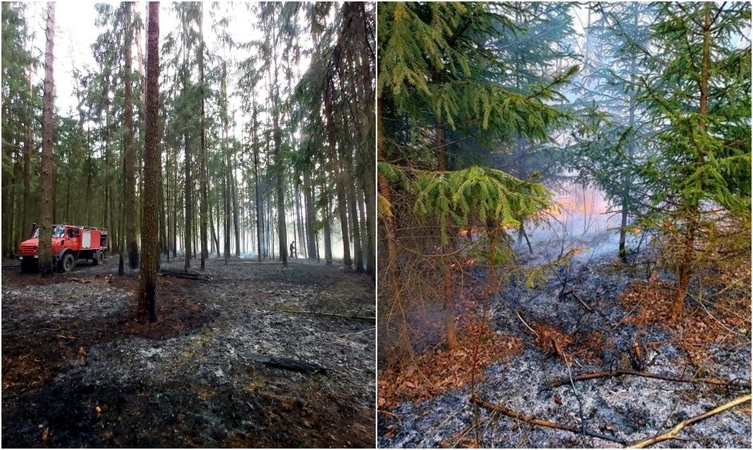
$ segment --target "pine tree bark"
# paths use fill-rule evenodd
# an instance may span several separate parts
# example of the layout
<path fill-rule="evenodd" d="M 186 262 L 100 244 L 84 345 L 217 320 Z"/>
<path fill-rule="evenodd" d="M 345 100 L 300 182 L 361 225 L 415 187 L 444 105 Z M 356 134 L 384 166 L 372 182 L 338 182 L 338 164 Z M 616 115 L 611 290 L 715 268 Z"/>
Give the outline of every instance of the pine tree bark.
<path fill-rule="evenodd" d="M 364 273 L 363 254 L 363 249 L 361 237 L 358 210 L 358 199 L 356 193 L 356 188 L 352 182 L 346 184 L 347 195 L 348 197 L 349 215 L 351 220 L 351 226 L 353 238 L 355 269 L 356 273 Z"/>
<path fill-rule="evenodd" d="M 358 215 L 360 224 L 360 232 L 362 239 L 362 248 L 364 264 L 364 272 L 375 276 L 375 272 L 370 272 L 369 262 L 371 258 L 370 251 L 371 253 L 370 247 L 372 238 L 369 234 L 369 227 L 370 219 L 365 212 L 365 198 L 363 189 L 361 185 L 356 187 Z M 373 181 L 373 175 L 371 183 L 372 187 L 372 200 L 374 195 L 373 190 L 375 185 Z M 368 173 L 374 173 L 372 171 Z"/>
<path fill-rule="evenodd" d="M 365 171 L 366 175 L 362 177 L 362 187 L 366 211 L 364 220 L 366 227 L 366 249 L 367 253 L 366 260 L 366 273 L 375 276 L 377 272 L 376 259 L 376 231 L 377 227 L 376 222 L 377 218 L 376 197 L 376 184 L 374 175 L 376 171 L 373 155 L 369 164 L 365 166 Z"/>
<path fill-rule="evenodd" d="M 25 233 L 30 233 L 31 227 L 31 219 L 30 188 L 30 180 L 31 156 L 34 152 L 33 146 L 32 121 L 29 119 L 25 125 L 24 144 L 23 167 L 23 185 L 22 228 L 21 230 L 22 236 L 29 236 Z M 33 86 L 32 82 L 33 68 L 31 63 L 28 68 L 28 90 L 29 100 L 33 103 Z"/>
<path fill-rule="evenodd" d="M 279 128 L 279 118 L 278 113 L 275 113 L 273 118 L 275 163 L 278 167 L 276 178 L 277 217 L 277 222 L 278 240 L 280 252 L 280 257 L 283 267 L 288 267 L 287 254 L 288 250 L 287 245 L 287 235 L 285 209 L 284 191 L 283 164 L 281 149 L 281 131 Z M 276 99 L 279 99 L 279 95 L 275 94 Z M 275 85 L 276 91 L 278 89 Z"/>
<path fill-rule="evenodd" d="M 192 188 L 193 184 L 191 169 L 193 164 L 189 133 L 186 131 L 183 136 L 184 150 L 184 167 L 185 175 L 184 198 L 185 215 L 184 218 L 184 234 L 185 238 L 184 243 L 184 270 L 187 272 L 191 265 L 192 247 L 193 196 Z M 188 68 L 183 67 L 183 95 L 188 97 L 189 81 L 189 73 Z M 187 115 L 184 120 L 189 120 Z"/>
<path fill-rule="evenodd" d="M 140 285 L 139 300 L 137 310 L 137 319 L 142 322 L 147 318 L 151 322 L 156 321 L 155 305 L 157 292 L 156 279 L 157 266 L 159 262 L 158 235 L 158 194 L 161 177 L 161 160 L 159 148 L 159 57 L 158 53 L 159 39 L 159 2 L 149 2 L 147 56 L 146 115 L 145 164 L 143 223 L 141 228 L 142 236 L 142 261 L 140 273 Z"/>
<path fill-rule="evenodd" d="M 184 152 L 185 158 L 184 162 L 185 172 L 184 202 L 185 202 L 184 233 L 185 238 L 184 243 L 184 271 L 190 269 L 190 263 L 192 247 L 192 225 L 193 209 L 192 182 L 191 168 L 192 164 L 191 157 L 190 142 L 188 132 L 183 135 L 184 145 Z"/>
<path fill-rule="evenodd" d="M 125 34 L 124 65 L 124 106 L 125 136 L 125 157 L 124 162 L 125 180 L 125 197 L 124 201 L 126 234 L 127 242 L 129 269 L 134 270 L 139 267 L 139 253 L 136 230 L 137 221 L 136 212 L 136 180 L 135 176 L 136 150 L 134 143 L 133 97 L 131 76 L 132 68 L 132 43 L 131 2 L 125 2 L 125 16 L 124 20 Z"/>
<path fill-rule="evenodd" d="M 303 182 L 304 198 L 306 219 L 305 222 L 305 226 L 307 238 L 307 254 L 308 259 L 315 260 L 317 259 L 317 245 L 315 231 L 316 212 L 314 207 L 313 196 L 313 187 L 311 180 L 310 171 L 304 171 L 303 176 Z"/>
<path fill-rule="evenodd" d="M 350 268 L 352 264 L 351 260 L 349 228 L 347 213 L 344 183 L 344 174 L 338 161 L 340 159 L 338 153 L 344 149 L 338 149 L 337 142 L 337 135 L 334 120 L 334 116 L 330 93 L 325 93 L 325 111 L 327 123 L 327 127 L 329 154 L 329 164 L 335 179 L 335 183 L 337 198 L 337 207 L 341 229 L 341 233 L 343 245 L 343 262 L 346 267 Z"/>
<path fill-rule="evenodd" d="M 200 230 L 201 236 L 201 258 L 200 267 L 201 271 L 205 271 L 205 261 L 208 257 L 207 240 L 208 188 L 207 157 L 206 139 L 205 118 L 205 98 L 204 59 L 203 18 L 203 3 L 199 3 L 199 36 L 200 42 L 198 59 L 200 91 L 200 120 L 201 168 L 200 166 L 201 202 L 200 212 L 201 220 Z"/>
<path fill-rule="evenodd" d="M 240 225 L 239 218 L 240 212 L 238 194 L 237 181 L 233 175 L 230 179 L 231 183 L 232 196 L 233 208 L 233 222 L 235 241 L 235 256 L 240 257 L 241 250 L 240 249 Z M 232 166 L 236 166 L 235 162 Z"/>
<path fill-rule="evenodd" d="M 46 28 L 45 73 L 44 82 L 42 132 L 43 141 L 41 163 L 41 218 L 39 226 L 39 269 L 42 277 L 47 277 L 53 274 L 53 257 L 51 248 L 53 212 L 53 195 L 54 191 L 53 180 L 53 145 L 54 123 L 53 111 L 54 103 L 54 76 L 53 72 L 55 25 L 55 2 L 47 2 L 48 10 Z"/>
<path fill-rule="evenodd" d="M 253 134 L 252 139 L 254 162 L 254 179 L 256 222 L 257 246 L 257 259 L 260 263 L 262 259 L 262 247 L 263 207 L 261 201 L 259 182 L 259 151 L 257 115 L 257 106 L 255 96 L 255 94 L 252 101 L 253 103 Z"/>
<path fill-rule="evenodd" d="M 376 191 L 377 187 L 375 177 L 376 170 L 373 143 L 376 138 L 376 124 L 374 116 L 374 84 L 376 60 L 376 56 L 371 46 L 375 37 L 373 28 L 370 23 L 365 3 L 354 2 L 343 5 L 343 16 L 347 17 L 352 20 L 355 39 L 354 46 L 358 58 L 351 58 L 353 63 L 349 66 L 351 77 L 355 80 L 353 94 L 358 100 L 358 107 L 360 118 L 362 145 L 358 148 L 356 157 L 357 163 L 360 167 L 361 178 L 361 187 L 364 193 L 365 200 L 366 214 L 360 213 L 361 220 L 364 224 L 365 232 L 361 233 L 361 240 L 367 244 L 361 246 L 366 253 L 366 272 L 372 275 L 376 275 Z M 359 194 L 358 206 L 362 207 Z"/>
<path fill-rule="evenodd" d="M 331 231 L 331 218 L 330 214 L 331 208 L 330 202 L 332 197 L 328 193 L 324 193 L 326 199 L 322 214 L 323 218 L 324 248 L 325 258 L 325 265 L 333 265 Z M 327 186 L 322 185 L 323 191 Z"/>
<path fill-rule="evenodd" d="M 173 195 L 172 228 L 172 248 L 173 258 L 177 258 L 177 253 L 178 231 L 177 225 L 180 209 L 180 205 L 178 189 L 178 175 L 177 164 L 179 149 L 176 145 L 174 149 L 174 154 L 172 159 L 173 163 L 172 186 Z"/>
<path fill-rule="evenodd" d="M 14 169 L 12 175 L 8 176 L 2 176 L 2 199 L 4 207 L 2 211 L 9 211 L 3 218 L 2 227 L 2 246 L 3 256 L 12 257 L 16 241 L 13 229 L 16 222 L 15 205 L 15 185 L 17 181 L 18 162 L 16 160 L 13 165 Z M 10 136 L 7 128 L 3 127 L 3 137 L 4 143 L 2 147 L 4 160 L 13 161 L 17 159 L 15 155 L 18 153 L 18 146 L 15 142 L 15 138 Z M 8 124 L 14 122 L 9 111 L 8 104 L 4 102 L 3 109 L 3 117 Z"/>
<path fill-rule="evenodd" d="M 301 188 L 300 183 L 296 181 L 294 193 L 295 197 L 296 225 L 298 243 L 297 248 L 297 253 L 302 253 L 305 258 L 306 256 L 306 239 L 303 230 L 303 223 L 300 198 L 301 198 Z M 290 255 L 297 257 L 295 255 Z"/>

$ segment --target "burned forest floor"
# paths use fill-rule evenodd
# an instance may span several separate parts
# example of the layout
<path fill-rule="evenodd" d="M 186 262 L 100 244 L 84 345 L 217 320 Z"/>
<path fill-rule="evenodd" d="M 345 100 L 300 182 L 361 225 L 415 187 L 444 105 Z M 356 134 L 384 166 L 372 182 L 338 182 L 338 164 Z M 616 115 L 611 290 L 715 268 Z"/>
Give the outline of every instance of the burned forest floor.
<path fill-rule="evenodd" d="M 672 318 L 671 307 L 675 285 L 672 274 L 655 269 L 649 253 L 632 255 L 627 265 L 610 252 L 584 252 L 540 276 L 534 287 L 526 286 L 523 280 L 510 279 L 488 300 L 481 300 L 487 269 L 469 266 L 456 279 L 460 293 L 455 308 L 459 346 L 449 351 L 442 340 L 398 363 L 379 359 L 377 446 L 394 448 L 433 447 L 547 448 L 552 447 L 620 447 L 637 444 L 659 447 L 716 448 L 751 448 L 751 335 L 750 262 L 727 271 L 698 273 L 681 317 Z M 519 250 L 519 260 L 528 271 L 554 259 L 549 253 L 556 245 L 539 245 L 532 254 Z M 697 420 L 701 415 L 723 405 L 731 406 Z M 678 426 L 675 434 L 658 438 Z"/>
<path fill-rule="evenodd" d="M 157 290 L 157 323 L 139 324 L 135 319 L 138 270 L 118 276 L 118 258 L 111 258 L 101 267 L 81 265 L 71 272 L 44 279 L 35 274 L 21 274 L 17 263 L 4 260 L 2 275 L 2 446 L 9 447 L 374 447 L 375 443 L 375 310 L 374 285 L 371 277 L 303 260 L 292 260 L 287 268 L 278 263 L 239 259 L 207 261 L 207 270 L 199 275 L 197 259 L 191 261 L 194 278 L 182 278 L 183 259 L 162 263 Z"/>

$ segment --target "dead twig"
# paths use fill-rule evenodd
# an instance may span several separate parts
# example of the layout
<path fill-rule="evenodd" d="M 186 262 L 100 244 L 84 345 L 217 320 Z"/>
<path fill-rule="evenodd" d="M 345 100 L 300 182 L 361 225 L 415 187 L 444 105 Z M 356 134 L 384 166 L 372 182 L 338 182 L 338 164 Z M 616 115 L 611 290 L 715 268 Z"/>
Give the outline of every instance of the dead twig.
<path fill-rule="evenodd" d="M 751 388 L 751 384 L 747 382 L 732 380 L 732 381 L 704 378 L 685 378 L 672 376 L 668 376 L 631 370 L 620 369 L 612 371 L 588 373 L 572 377 L 572 381 L 582 381 L 592 379 L 601 378 L 624 375 L 630 375 L 676 382 L 693 383 L 699 383 L 726 386 L 734 386 Z M 571 379 L 564 379 L 554 381 L 549 383 L 550 388 L 562 386 L 570 383 Z"/>
<path fill-rule="evenodd" d="M 540 338 L 537 332 L 532 328 L 528 325 L 518 312 L 519 311 L 515 311 L 516 316 L 517 316 L 522 323 L 535 335 L 538 340 Z"/>
<path fill-rule="evenodd" d="M 569 364 L 566 356 L 564 352 L 558 342 L 556 338 L 552 336 L 550 338 L 552 346 L 555 351 L 555 352 L 563 361 L 565 365 L 569 368 Z"/>
<path fill-rule="evenodd" d="M 556 341 L 556 339 L 552 338 L 558 352 L 561 356 L 567 368 L 568 375 L 570 382 L 570 386 L 577 401 L 579 406 L 579 411 L 581 422 L 582 445 L 583 445 L 585 449 L 586 443 L 586 421 L 585 416 L 583 410 L 583 404 L 576 388 L 574 382 L 572 378 L 572 371 L 571 366 L 566 357 L 563 350 L 561 349 Z"/>
<path fill-rule="evenodd" d="M 593 313 L 594 311 L 591 307 L 580 298 L 574 291 L 571 290 L 561 295 L 561 298 L 566 298 L 568 294 L 569 295 L 573 296 L 587 311 Z"/>
<path fill-rule="evenodd" d="M 678 439 L 678 435 L 681 430 L 688 426 L 725 411 L 741 404 L 751 401 L 751 394 L 749 393 L 705 413 L 682 421 L 676 425 L 669 431 L 665 433 L 629 446 L 629 448 L 644 448 L 657 443 L 669 440 Z"/>
<path fill-rule="evenodd" d="M 578 434 L 584 434 L 593 437 L 621 444 L 622 445 L 628 445 L 626 441 L 610 436 L 585 430 L 581 427 L 565 425 L 537 418 L 533 416 L 508 409 L 501 405 L 491 403 L 479 398 L 474 394 L 471 398 L 471 402 L 479 406 L 486 408 L 490 410 L 499 412 L 509 417 L 516 419 L 521 420 L 530 424 L 567 431 Z"/>

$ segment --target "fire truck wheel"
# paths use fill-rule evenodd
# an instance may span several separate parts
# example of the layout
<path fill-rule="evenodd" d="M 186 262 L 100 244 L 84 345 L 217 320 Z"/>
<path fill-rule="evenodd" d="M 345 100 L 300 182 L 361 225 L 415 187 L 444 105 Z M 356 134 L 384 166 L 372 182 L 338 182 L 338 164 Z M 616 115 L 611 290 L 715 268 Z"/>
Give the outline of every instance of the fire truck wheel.
<path fill-rule="evenodd" d="M 94 258 L 94 265 L 99 265 L 103 264 L 104 260 L 104 255 L 102 251 L 97 251 Z"/>
<path fill-rule="evenodd" d="M 75 266 L 75 261 L 76 263 L 74 256 L 70 253 L 66 253 L 63 258 L 60 264 L 60 268 L 62 272 L 68 272 L 72 270 Z"/>

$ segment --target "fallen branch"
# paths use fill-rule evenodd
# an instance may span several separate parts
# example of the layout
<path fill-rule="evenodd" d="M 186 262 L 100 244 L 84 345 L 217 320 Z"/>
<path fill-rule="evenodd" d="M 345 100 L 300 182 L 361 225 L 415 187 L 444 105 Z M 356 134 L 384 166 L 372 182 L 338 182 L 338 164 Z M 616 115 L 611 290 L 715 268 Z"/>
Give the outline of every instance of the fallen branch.
<path fill-rule="evenodd" d="M 526 422 L 530 424 L 567 431 L 578 434 L 584 434 L 588 436 L 597 438 L 621 444 L 622 445 L 629 445 L 626 441 L 610 436 L 585 430 L 581 427 L 560 424 L 553 422 L 537 418 L 533 416 L 508 409 L 501 405 L 493 404 L 477 397 L 474 393 L 470 401 L 475 404 L 490 410 L 498 412 L 510 417 Z"/>
<path fill-rule="evenodd" d="M 317 364 L 290 358 L 270 356 L 257 354 L 253 354 L 248 357 L 249 360 L 266 365 L 266 366 L 276 368 L 306 373 L 323 373 L 327 371 L 327 368 Z"/>
<path fill-rule="evenodd" d="M 164 270 L 160 270 L 159 275 L 163 276 L 181 278 L 185 279 L 200 280 L 211 280 L 211 278 L 202 273 L 188 272 L 176 271 L 172 270 L 168 270 L 162 269 Z"/>
<path fill-rule="evenodd" d="M 693 383 L 699 383 L 726 386 L 737 386 L 750 388 L 751 384 L 747 382 L 733 380 L 729 381 L 705 378 L 685 378 L 672 376 L 668 376 L 639 371 L 619 369 L 607 372 L 596 372 L 579 375 L 572 377 L 572 381 L 582 381 L 592 379 L 609 377 L 623 375 L 630 375 L 676 382 Z M 571 379 L 564 379 L 554 381 L 549 383 L 550 388 L 562 386 L 570 383 Z"/>
<path fill-rule="evenodd" d="M 399 416 L 391 412 L 385 410 L 379 409 L 378 408 L 377 412 L 385 415 L 394 419 L 399 423 L 397 424 L 402 424 L 402 422 Z"/>
<path fill-rule="evenodd" d="M 741 404 L 751 401 L 751 394 L 749 393 L 705 413 L 682 421 L 676 425 L 669 431 L 665 433 L 629 446 L 629 448 L 643 448 L 661 442 L 678 438 L 677 436 L 682 429 L 688 426 L 725 411 Z"/>
<path fill-rule="evenodd" d="M 306 314 L 318 316 L 330 317 L 347 319 L 354 320 L 366 321 L 374 323 L 376 319 L 373 317 L 369 317 L 352 315 L 348 315 L 329 313 L 318 312 L 314 311 L 296 310 L 276 309 L 276 311 L 280 312 L 298 314 Z"/>
<path fill-rule="evenodd" d="M 566 298 L 568 294 L 569 295 L 573 296 L 587 311 L 593 313 L 594 311 L 591 307 L 580 298 L 574 291 L 570 290 L 571 291 L 566 292 L 559 297 L 563 299 Z"/>

